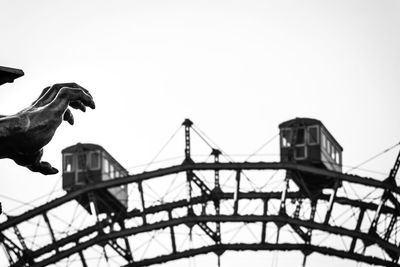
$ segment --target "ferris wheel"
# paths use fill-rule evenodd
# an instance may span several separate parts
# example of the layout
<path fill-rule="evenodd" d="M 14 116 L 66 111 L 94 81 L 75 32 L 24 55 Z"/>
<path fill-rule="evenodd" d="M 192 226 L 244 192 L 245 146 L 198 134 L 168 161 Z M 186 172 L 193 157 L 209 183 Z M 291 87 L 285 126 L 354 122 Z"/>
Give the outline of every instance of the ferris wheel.
<path fill-rule="evenodd" d="M 10 216 L 0 224 L 0 241 L 11 267 L 34 266 L 148 266 L 204 254 L 215 254 L 218 260 L 215 265 L 221 265 L 220 258 L 229 251 L 300 251 L 303 256 L 299 263 L 306 267 L 308 257 L 313 253 L 340 258 L 373 265 L 398 266 L 400 234 L 400 224 L 398 220 L 400 208 L 400 190 L 395 180 L 400 163 L 400 153 L 387 179 L 381 180 L 342 173 L 342 147 L 320 121 L 307 118 L 295 118 L 279 125 L 280 156 L 278 161 L 249 161 L 250 157 L 240 161 L 234 160 L 219 147 L 187 118 L 174 135 L 181 133 L 184 138 L 184 156 L 173 159 L 178 163 L 155 162 L 140 172 L 131 174 L 101 145 L 79 143 L 62 150 L 63 163 L 62 186 L 64 194 L 17 216 Z M 202 149 L 208 151 L 206 157 L 194 153 L 193 138 L 205 144 Z"/>

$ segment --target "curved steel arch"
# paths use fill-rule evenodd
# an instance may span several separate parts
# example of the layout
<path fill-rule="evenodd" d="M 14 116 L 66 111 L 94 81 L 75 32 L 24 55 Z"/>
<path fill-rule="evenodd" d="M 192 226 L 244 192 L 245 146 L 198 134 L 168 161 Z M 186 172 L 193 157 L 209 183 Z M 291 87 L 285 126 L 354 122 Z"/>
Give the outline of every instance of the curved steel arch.
<path fill-rule="evenodd" d="M 375 242 L 381 246 L 394 252 L 400 254 L 399 248 L 377 237 L 370 236 L 368 234 L 339 227 L 335 227 L 323 224 L 295 219 L 285 216 L 257 216 L 251 215 L 233 216 L 222 215 L 218 216 L 206 216 L 184 217 L 156 223 L 109 233 L 96 236 L 91 239 L 65 250 L 46 259 L 39 263 L 31 265 L 35 267 L 42 267 L 56 262 L 61 259 L 88 248 L 89 247 L 109 240 L 155 230 L 163 229 L 184 224 L 204 222 L 244 222 L 248 223 L 263 222 L 268 222 L 289 224 L 293 224 L 310 228 L 314 230 L 322 230 L 330 233 L 356 238 L 370 242 Z M 239 244 L 218 244 L 209 248 L 216 248 L 213 252 L 217 253 L 227 250 L 272 250 L 276 247 L 277 250 L 293 250 L 317 252 L 349 259 L 359 260 L 366 263 L 393 266 L 399 266 L 393 262 L 370 256 L 366 256 L 358 253 L 350 253 L 327 247 L 320 247 L 307 244 L 296 244 L 264 243 L 246 244 L 242 246 Z M 181 258 L 190 253 L 199 254 L 207 253 L 213 251 L 199 252 L 202 250 L 194 250 L 191 252 L 188 250 L 177 253 L 177 255 L 162 255 L 158 257 L 134 262 L 126 266 L 144 266 L 161 263 L 169 260 Z M 17 264 L 14 266 L 23 266 Z"/>
<path fill-rule="evenodd" d="M 334 227 L 324 224 L 318 224 L 313 222 L 297 220 L 286 216 L 251 216 L 247 215 L 235 216 L 226 216 L 222 215 L 218 217 L 203 216 L 189 217 L 185 217 L 160 223 L 152 226 L 151 230 L 184 224 L 200 222 L 214 222 L 218 221 L 231 222 L 259 222 L 290 223 L 319 230 L 324 230 L 330 233 L 345 235 L 367 241 L 376 243 L 386 248 L 400 253 L 398 248 L 383 240 L 361 232 L 338 227 Z M 75 243 L 81 238 L 97 232 L 99 228 L 104 228 L 111 225 L 114 222 L 111 220 L 103 220 L 97 224 L 81 230 L 74 234 L 43 247 L 31 253 L 35 257 L 39 257 L 44 254 L 52 251 L 56 247 L 60 248 L 70 243 Z M 127 214 L 126 219 L 134 217 L 141 217 L 145 215 L 178 208 L 187 207 L 188 202 L 183 200 L 150 207 L 142 211 L 133 211 Z M 246 193 L 241 193 L 240 199 L 280 199 L 280 192 L 266 193 L 248 192 Z M 358 202 L 344 198 L 338 198 L 337 203 L 348 205 L 363 209 L 376 210 L 377 204 Z M 145 228 L 137 227 L 133 229 L 125 229 L 119 237 L 126 235 L 130 235 L 145 231 L 148 224 Z M 205 199 L 201 197 L 192 198 L 191 204 L 202 204 Z M 288 193 L 288 199 L 297 199 L 302 196 L 297 192 Z M 219 199 L 224 200 L 233 199 L 233 193 L 226 193 Z M 394 212 L 394 209 L 386 206 L 382 210 L 386 213 Z M 326 201 L 329 197 L 323 194 L 320 199 Z"/>
<path fill-rule="evenodd" d="M 0 231 L 22 222 L 40 214 L 48 210 L 55 208 L 84 194 L 101 189 L 105 189 L 127 184 L 139 182 L 154 178 L 189 171 L 201 171 L 212 170 L 216 171 L 229 170 L 239 171 L 248 170 L 288 170 L 303 171 L 312 174 L 320 175 L 339 180 L 371 187 L 389 190 L 394 193 L 400 194 L 400 188 L 387 183 L 383 181 L 376 180 L 372 178 L 346 174 L 321 169 L 309 166 L 291 163 L 271 162 L 260 162 L 254 163 L 250 162 L 226 163 L 218 162 L 220 163 L 188 163 L 184 162 L 183 164 L 160 169 L 133 175 L 122 178 L 100 182 L 96 184 L 92 184 L 85 187 L 69 193 L 64 196 L 26 212 L 20 216 L 12 217 L 8 220 L 0 225 Z"/>
<path fill-rule="evenodd" d="M 211 222 L 218 223 L 230 223 L 234 222 L 263 224 L 264 231 L 267 223 L 272 223 L 281 226 L 290 226 L 298 231 L 300 238 L 304 238 L 307 233 L 300 229 L 317 230 L 331 234 L 349 237 L 351 241 L 348 251 L 335 248 L 318 246 L 305 239 L 300 243 L 269 243 L 264 241 L 261 233 L 259 242 L 252 244 L 230 244 L 219 241 L 214 244 L 195 249 L 180 251 L 172 249 L 170 254 L 147 259 L 133 260 L 135 255 L 130 258 L 127 251 L 128 247 L 120 248 L 120 252 L 127 262 L 127 266 L 143 266 L 210 252 L 219 253 L 226 250 L 294 250 L 315 252 L 359 261 L 371 264 L 376 264 L 390 266 L 397 266 L 397 260 L 400 250 L 397 243 L 391 242 L 387 236 L 394 228 L 383 233 L 371 232 L 372 226 L 367 229 L 361 229 L 364 212 L 372 212 L 377 216 L 389 216 L 395 224 L 399 215 L 399 206 L 397 200 L 399 188 L 393 187 L 388 183 L 352 175 L 348 175 L 290 163 L 262 162 L 252 163 L 248 162 L 230 163 L 203 163 L 185 162 L 183 164 L 91 185 L 68 194 L 18 216 L 12 217 L 0 225 L 1 241 L 16 259 L 10 263 L 14 266 L 45 266 L 83 251 L 93 246 L 106 244 L 110 245 L 113 240 L 159 229 L 172 229 L 179 225 L 200 225 L 204 231 L 212 231 L 210 238 L 215 230 L 206 225 Z M 231 200 L 237 208 L 242 200 L 260 200 L 266 203 L 273 200 L 282 202 L 283 191 L 275 192 L 270 191 L 260 192 L 240 192 L 240 182 L 235 192 L 229 192 L 223 191 L 211 194 L 204 190 L 200 196 L 192 197 L 188 200 L 181 200 L 150 206 L 143 205 L 142 210 L 132 210 L 125 214 L 112 216 L 60 239 L 53 238 L 52 242 L 37 249 L 31 249 L 23 245 L 23 238 L 21 234 L 15 233 L 22 238 L 19 244 L 8 237 L 8 232 L 12 231 L 17 232 L 20 224 L 38 216 L 43 216 L 50 229 L 52 224 L 46 214 L 60 206 L 88 193 L 117 186 L 131 184 L 138 184 L 144 181 L 173 174 L 190 172 L 194 175 L 203 171 L 232 171 L 238 175 L 245 170 L 289 170 L 321 175 L 341 181 L 386 190 L 387 198 L 392 202 L 389 206 L 386 200 L 375 203 L 336 195 L 333 199 L 331 194 L 321 194 L 313 201 L 334 205 L 349 207 L 358 211 L 359 217 L 354 219 L 357 226 L 353 229 L 332 225 L 329 221 L 317 222 L 312 219 L 300 219 L 291 214 L 283 213 L 273 214 L 266 207 L 264 215 L 245 215 L 235 212 L 230 215 L 193 214 L 149 224 L 144 222 L 136 227 L 124 227 L 120 230 L 107 233 L 104 229 L 115 224 L 122 224 L 134 218 L 144 218 L 148 215 L 163 212 L 170 212 L 176 209 L 206 204 L 210 205 L 216 202 Z M 357 240 L 361 240 L 367 246 L 376 245 L 389 255 L 389 259 L 360 253 L 354 251 Z M 285 192 L 284 202 L 291 200 L 308 199 L 301 191 Z M 201 179 L 196 185 L 201 189 Z M 67 246 L 72 244 L 77 244 L 71 248 Z M 171 233 L 171 241 L 175 238 Z"/>
<path fill-rule="evenodd" d="M 344 235 L 369 241 L 375 241 L 379 244 L 387 247 L 400 254 L 400 249 L 387 243 L 382 240 L 375 238 L 363 233 L 342 228 L 305 221 L 298 220 L 283 216 L 255 216 L 250 215 L 239 218 L 236 216 L 207 216 L 185 217 L 157 223 L 119 231 L 101 235 L 73 247 L 51 257 L 39 263 L 31 265 L 34 267 L 39 267 L 46 266 L 68 256 L 83 250 L 93 245 L 112 239 L 165 228 L 182 224 L 205 222 L 234 222 L 243 221 L 251 223 L 258 222 L 291 223 L 295 223 L 298 225 L 309 227 L 316 230 L 325 230 L 330 233 Z M 221 244 L 205 247 L 199 249 L 187 250 L 175 253 L 178 255 L 162 255 L 158 257 L 135 262 L 125 266 L 144 266 L 162 263 L 167 261 L 211 252 L 220 253 L 226 250 L 294 250 L 316 252 L 349 259 L 360 260 L 366 263 L 393 266 L 399 266 L 395 263 L 370 256 L 342 251 L 327 247 L 320 247 L 307 244 L 294 244 L 280 243 L 276 244 L 266 243 L 259 243 L 255 244 Z"/>
<path fill-rule="evenodd" d="M 287 244 L 283 243 L 277 244 L 264 243 L 260 244 L 247 244 L 244 243 L 240 244 L 226 244 L 206 246 L 201 248 L 191 249 L 173 254 L 162 256 L 152 259 L 144 260 L 137 263 L 125 265 L 124 267 L 137 266 L 148 266 L 148 265 L 164 263 L 169 261 L 196 256 L 213 252 L 214 253 L 221 254 L 227 251 L 244 251 L 248 250 L 253 251 L 294 251 L 296 250 L 320 253 L 320 254 L 339 257 L 359 261 L 362 257 L 362 262 L 379 265 L 384 265 L 392 267 L 399 266 L 396 263 L 384 261 L 378 258 L 369 256 L 359 255 L 350 255 L 344 252 L 333 249 L 320 246 L 315 246 L 307 244 Z"/>

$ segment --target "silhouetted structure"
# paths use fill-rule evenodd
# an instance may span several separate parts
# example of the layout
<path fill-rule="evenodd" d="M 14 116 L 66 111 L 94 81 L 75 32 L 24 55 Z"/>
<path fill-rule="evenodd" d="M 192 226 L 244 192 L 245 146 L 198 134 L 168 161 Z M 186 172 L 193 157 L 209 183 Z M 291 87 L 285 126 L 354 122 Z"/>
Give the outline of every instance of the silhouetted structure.
<path fill-rule="evenodd" d="M 90 266 L 91 260 L 95 260 L 97 265 L 103 259 L 110 265 L 130 267 L 147 266 L 214 252 L 218 258 L 226 251 L 301 251 L 304 255 L 303 267 L 310 252 L 381 266 L 398 267 L 400 231 L 399 223 L 400 211 L 400 189 L 397 185 L 395 178 L 400 166 L 400 152 L 387 179 L 381 180 L 344 173 L 334 168 L 341 168 L 341 148 L 319 120 L 298 118 L 281 124 L 282 162 L 233 162 L 220 150 L 212 146 L 189 118 L 183 122 L 185 161 L 176 165 L 148 170 L 118 179 L 124 169 L 100 146 L 91 144 L 77 144 L 63 150 L 63 187 L 69 193 L 16 216 L 10 216 L 7 221 L 0 224 L 0 240 L 11 267 L 42 267 L 67 261 L 81 261 L 81 266 Z M 198 162 L 192 158 L 192 134 L 198 135 L 210 149 L 211 155 L 207 160 Z M 110 216 L 94 216 L 89 220 L 78 216 L 81 205 L 90 212 L 90 202 Z M 120 198 L 112 189 L 130 186 L 131 209 L 125 212 L 126 197 Z M 30 234 L 32 224 L 45 231 L 51 237 L 42 239 Z M 63 212 L 63 217 L 69 218 L 67 227 L 57 228 L 60 220 L 55 211 Z M 64 209 L 60 207 L 73 201 L 78 201 L 77 209 Z M 363 194 L 348 193 L 352 187 L 363 190 Z M 238 234 L 242 228 L 247 228 L 251 234 Z M 334 148 L 328 149 L 328 138 Z M 191 244 L 192 237 L 201 237 Z M 290 179 L 294 180 L 298 186 L 292 186 Z M 259 186 L 255 182 L 260 180 L 264 182 Z M 93 255 L 99 255 L 97 260 Z"/>
<path fill-rule="evenodd" d="M 128 171 L 120 164 L 101 146 L 94 144 L 85 144 L 80 143 L 66 148 L 62 151 L 63 159 L 63 189 L 69 191 L 77 190 L 87 185 L 118 178 L 123 177 L 128 175 Z M 125 212 L 127 208 L 128 197 L 127 186 L 123 186 L 115 188 L 103 189 L 81 196 L 77 201 L 90 212 L 93 213 L 93 208 L 96 208 L 98 214 L 105 213 L 109 214 Z M 90 208 L 90 202 L 94 203 L 94 207 Z"/>
<path fill-rule="evenodd" d="M 305 165 L 309 165 L 320 168 L 338 172 L 342 172 L 342 153 L 343 149 L 333 136 L 319 120 L 308 118 L 297 118 L 283 122 L 279 125 L 280 133 L 280 154 L 281 162 L 291 162 Z M 333 180 L 323 176 L 307 174 L 300 172 L 289 172 L 288 174 L 298 185 L 302 189 L 310 194 L 314 194 L 316 192 L 320 192 L 321 189 L 334 187 Z"/>
<path fill-rule="evenodd" d="M 16 69 L 11 68 L 7 67 L 0 66 L 0 85 L 7 83 L 13 82 L 15 79 L 20 77 L 24 75 L 24 73 L 22 70 Z M 2 210 L 1 201 L 0 204 L 0 214 L 2 214 Z"/>
<path fill-rule="evenodd" d="M 0 85 L 7 83 L 11 83 L 16 79 L 24 75 L 24 73 L 22 70 L 18 69 L 11 68 L 7 67 L 0 66 Z"/>

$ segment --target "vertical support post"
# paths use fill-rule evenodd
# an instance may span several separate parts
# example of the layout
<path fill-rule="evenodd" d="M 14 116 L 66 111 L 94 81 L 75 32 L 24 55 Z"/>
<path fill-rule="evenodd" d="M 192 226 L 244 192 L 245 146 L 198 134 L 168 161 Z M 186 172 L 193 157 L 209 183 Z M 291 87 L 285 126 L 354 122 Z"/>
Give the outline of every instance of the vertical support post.
<path fill-rule="evenodd" d="M 289 179 L 288 172 L 285 179 L 285 186 L 283 192 L 282 190 L 280 205 L 278 215 L 286 215 L 286 195 L 289 185 Z M 277 227 L 277 233 L 276 242 L 278 245 L 280 233 L 280 228 L 285 224 L 283 223 L 276 223 Z"/>
<path fill-rule="evenodd" d="M 187 119 L 185 119 L 185 121 L 181 124 L 184 126 L 185 130 L 185 158 L 184 163 L 190 163 L 192 162 L 191 155 L 191 150 L 190 131 L 191 127 L 193 124 L 191 120 Z M 187 208 L 187 212 L 188 216 L 193 215 L 193 208 L 191 203 L 192 195 L 192 188 L 191 181 L 192 183 L 193 174 L 191 170 L 188 170 L 187 172 L 186 170 L 187 188 L 188 193 L 187 198 L 188 205 Z"/>
<path fill-rule="evenodd" d="M 261 239 L 261 243 L 265 243 L 266 231 L 266 223 L 264 220 L 262 223 Z M 264 199 L 263 212 L 263 216 L 266 216 L 267 215 L 268 207 L 268 199 Z"/>
<path fill-rule="evenodd" d="M 215 194 L 217 194 L 221 193 L 219 175 L 219 170 L 215 170 L 214 184 L 214 188 L 213 190 Z M 216 234 L 217 242 L 215 243 L 220 244 L 221 242 L 221 232 L 220 221 L 216 222 Z M 216 215 L 218 218 L 220 215 L 220 201 L 219 197 L 215 197 L 217 198 L 214 198 L 214 203 Z M 214 156 L 214 161 L 215 163 L 219 163 L 219 157 L 221 153 L 221 151 L 217 149 L 212 149 L 212 153 L 210 154 Z"/>
<path fill-rule="evenodd" d="M 171 241 L 173 253 L 176 253 L 177 252 L 175 236 L 174 227 L 172 226 L 170 226 L 170 231 Z M 168 214 L 169 220 L 172 220 L 173 216 L 172 218 L 172 211 L 170 210 L 168 210 Z"/>
<path fill-rule="evenodd" d="M 201 214 L 204 215 L 206 215 L 206 212 L 207 204 L 208 203 L 204 202 L 202 204 L 202 210 Z"/>
<path fill-rule="evenodd" d="M 193 212 L 192 199 L 192 186 L 191 182 L 193 177 L 193 172 L 190 170 L 186 171 L 186 173 L 187 183 L 186 181 L 187 189 L 187 204 L 188 202 L 187 209 L 187 215 L 190 216 L 194 214 Z"/>
<path fill-rule="evenodd" d="M 96 197 L 93 192 L 89 192 L 88 195 L 89 202 L 91 213 L 96 216 L 96 220 L 98 221 L 99 220 L 98 217 L 98 209 L 97 204 Z"/>
<path fill-rule="evenodd" d="M 307 257 L 307 256 L 308 255 L 304 254 L 302 265 L 302 267 L 306 267 Z"/>
<path fill-rule="evenodd" d="M 389 177 L 392 177 L 394 182 L 394 185 L 398 185 L 397 184 L 395 180 L 396 175 L 400 167 L 400 150 L 399 153 L 397 157 L 394 165 L 390 172 Z"/>
<path fill-rule="evenodd" d="M 317 201 L 312 201 L 311 204 L 311 208 L 310 221 L 314 221 L 314 219 L 316 211 L 317 205 Z M 307 239 L 306 243 L 310 243 L 311 241 L 312 230 L 310 227 L 307 232 L 308 241 Z"/>
<path fill-rule="evenodd" d="M 82 264 L 82 267 L 88 267 L 88 266 L 87 264 L 82 250 L 81 249 L 78 253 Z"/>
<path fill-rule="evenodd" d="M 365 211 L 365 209 L 360 209 L 360 211 L 356 226 L 355 231 L 359 231 L 362 223 Z M 352 240 L 350 247 L 349 252 L 353 253 L 354 251 L 357 239 L 357 238 L 354 237 Z"/>
<path fill-rule="evenodd" d="M 279 215 L 286 215 L 286 197 L 287 191 L 289 187 L 289 179 L 287 178 L 285 178 L 285 186 L 283 191 L 282 192 L 280 206 L 279 211 Z"/>
<path fill-rule="evenodd" d="M 92 213 L 96 216 L 96 220 L 98 224 L 100 222 L 97 203 L 96 197 L 93 192 L 89 192 L 88 195 L 90 208 Z M 108 263 L 108 256 L 105 247 L 105 245 L 102 246 L 103 250 L 103 253 L 106 260 Z M 100 228 L 98 230 L 99 235 L 104 234 L 103 230 L 104 229 Z"/>
<path fill-rule="evenodd" d="M 191 152 L 190 135 L 190 130 L 193 123 L 191 120 L 187 119 L 185 119 L 185 120 L 182 124 L 185 128 L 185 161 L 187 160 L 191 160 Z"/>
<path fill-rule="evenodd" d="M 52 240 L 53 243 L 57 242 L 56 241 L 53 229 L 52 229 L 49 219 L 47 215 L 47 213 L 43 213 L 43 216 L 46 223 L 48 227 Z M 59 249 L 60 248 L 56 247 L 56 252 L 59 253 Z"/>
<path fill-rule="evenodd" d="M 145 202 L 143 190 L 142 181 L 139 181 L 138 184 L 138 188 L 140 195 L 142 211 L 142 216 L 143 224 L 147 224 L 146 216 L 144 212 L 145 210 Z"/>
<path fill-rule="evenodd" d="M 334 185 L 333 191 L 330 197 L 328 209 L 324 220 L 324 224 L 328 224 L 329 222 L 330 217 L 332 212 L 334 202 L 336 198 L 337 191 L 339 186 L 339 181 L 337 180 Z"/>
<path fill-rule="evenodd" d="M 234 207 L 233 214 L 235 215 L 239 214 L 238 213 L 239 200 L 240 188 L 241 170 L 237 170 L 236 173 L 236 188 L 234 196 Z"/>
<path fill-rule="evenodd" d="M 105 258 L 107 263 L 109 262 L 109 258 L 104 244 L 103 248 L 103 252 L 104 258 Z"/>
<path fill-rule="evenodd" d="M 211 155 L 214 156 L 214 163 L 219 163 L 219 156 L 221 155 L 221 151 L 217 149 L 212 149 Z M 219 170 L 215 170 L 214 189 L 215 188 L 216 188 L 220 189 Z"/>
<path fill-rule="evenodd" d="M 316 211 L 317 205 L 317 201 L 312 201 L 311 204 L 311 210 L 310 217 L 310 221 L 314 221 L 314 219 Z"/>
<path fill-rule="evenodd" d="M 293 218 L 297 218 L 295 219 L 299 218 L 301 208 L 302 202 L 304 200 L 300 199 L 297 199 L 297 201 L 295 211 L 293 216 L 295 217 Z"/>

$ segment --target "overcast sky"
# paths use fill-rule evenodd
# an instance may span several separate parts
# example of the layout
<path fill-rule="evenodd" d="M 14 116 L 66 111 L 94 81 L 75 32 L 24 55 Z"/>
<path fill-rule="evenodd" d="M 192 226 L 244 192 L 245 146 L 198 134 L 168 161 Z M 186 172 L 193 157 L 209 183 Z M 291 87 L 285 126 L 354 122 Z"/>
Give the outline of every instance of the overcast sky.
<path fill-rule="evenodd" d="M 25 76 L 0 87 L 0 114 L 14 114 L 36 99 L 44 87 L 59 82 L 76 82 L 90 90 L 96 103 L 96 111 L 88 110 L 85 114 L 75 111 L 75 125 L 72 127 L 65 123 L 59 128 L 53 141 L 45 149 L 44 158 L 61 169 L 61 149 L 78 142 L 89 142 L 101 144 L 126 167 L 149 162 L 184 119 L 189 118 L 229 154 L 250 154 L 278 132 L 278 124 L 293 117 L 311 117 L 321 120 L 344 148 L 343 165 L 354 166 L 400 141 L 400 5 L 400 1 L 264 1 L 258 0 L 228 1 L 42 1 L 0 0 L 0 65 L 24 69 Z M 7 200 L 4 195 L 26 202 L 50 192 L 60 175 L 47 177 L 29 172 L 8 160 L 0 160 L 0 198 L 6 211 L 20 204 Z M 398 152 L 398 147 L 363 167 L 382 173 L 388 173 Z M 336 264 L 333 258 L 319 258 L 313 262 L 318 266 L 325 260 L 325 265 Z M 374 177 L 382 180 L 384 175 L 368 173 Z M 279 153 L 276 144 L 269 152 Z M 227 262 L 238 256 L 229 254 Z"/>

